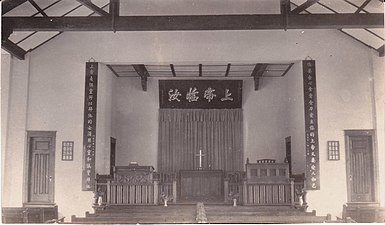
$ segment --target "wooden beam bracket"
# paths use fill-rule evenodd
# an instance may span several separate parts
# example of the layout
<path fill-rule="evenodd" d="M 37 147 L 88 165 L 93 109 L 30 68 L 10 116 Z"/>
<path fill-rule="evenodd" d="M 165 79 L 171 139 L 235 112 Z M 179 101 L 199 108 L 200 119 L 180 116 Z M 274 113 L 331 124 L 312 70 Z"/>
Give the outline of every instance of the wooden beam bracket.
<path fill-rule="evenodd" d="M 379 56 L 382 57 L 384 57 L 384 53 L 385 45 L 383 45 L 376 50 L 379 52 Z"/>
<path fill-rule="evenodd" d="M 268 64 L 261 63 L 257 63 L 251 75 L 252 76 L 254 77 L 254 85 L 255 91 L 259 90 L 260 85 L 260 81 L 261 77 L 266 69 Z"/>
<path fill-rule="evenodd" d="M 147 82 L 149 75 L 149 74 L 144 64 L 134 64 L 131 66 L 133 66 L 136 72 L 137 72 L 141 79 L 141 83 L 142 89 L 143 91 L 147 91 Z"/>
<path fill-rule="evenodd" d="M 8 40 L 2 40 L 2 48 L 8 52 L 12 55 L 21 60 L 24 60 L 27 53 L 26 51 L 11 41 L 7 39 Z"/>
<path fill-rule="evenodd" d="M 142 90 L 146 92 L 147 90 L 147 77 L 141 77 L 141 82 Z"/>

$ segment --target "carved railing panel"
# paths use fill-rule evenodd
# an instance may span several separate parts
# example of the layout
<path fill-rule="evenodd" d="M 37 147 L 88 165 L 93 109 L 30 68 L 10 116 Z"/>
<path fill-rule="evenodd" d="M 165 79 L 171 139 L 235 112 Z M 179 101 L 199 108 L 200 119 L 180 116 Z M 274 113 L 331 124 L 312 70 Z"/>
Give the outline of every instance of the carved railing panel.
<path fill-rule="evenodd" d="M 128 166 L 120 166 L 114 167 L 114 176 L 106 179 L 106 182 L 100 182 L 99 188 L 106 191 L 103 197 L 103 202 L 107 205 L 135 205 L 158 204 L 158 180 L 154 177 L 153 166 L 140 166 L 136 164 L 131 164 Z"/>
<path fill-rule="evenodd" d="M 294 179 L 289 178 L 289 165 L 286 163 L 275 163 L 275 160 L 267 159 L 257 161 L 257 163 L 251 163 L 247 162 L 246 167 L 246 179 L 243 185 L 243 198 L 244 204 L 251 205 L 294 205 Z"/>
<path fill-rule="evenodd" d="M 273 184 L 271 183 L 267 184 L 257 183 L 252 184 L 246 184 L 247 198 L 245 204 L 256 205 L 292 205 L 291 196 L 291 187 L 290 183 L 277 183 Z"/>
<path fill-rule="evenodd" d="M 107 197 L 107 201 L 109 205 L 138 205 L 151 204 L 155 204 L 154 193 L 154 184 L 145 184 L 137 185 L 126 183 L 120 183 L 110 182 L 108 187 L 109 189 Z"/>

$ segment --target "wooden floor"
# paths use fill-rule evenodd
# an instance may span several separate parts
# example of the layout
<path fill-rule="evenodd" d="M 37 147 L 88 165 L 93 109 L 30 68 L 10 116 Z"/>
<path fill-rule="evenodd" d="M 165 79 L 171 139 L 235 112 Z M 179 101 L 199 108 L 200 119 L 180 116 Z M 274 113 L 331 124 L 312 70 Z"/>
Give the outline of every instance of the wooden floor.
<path fill-rule="evenodd" d="M 112 223 L 176 223 L 198 223 L 203 222 L 197 219 L 201 213 L 197 211 L 198 208 L 196 204 L 177 204 L 166 207 L 162 206 L 128 206 L 110 207 L 102 211 L 90 214 L 87 212 L 85 217 L 72 217 L 71 223 L 101 223 L 105 224 Z M 205 204 L 204 209 L 207 220 L 203 221 L 209 223 L 321 223 L 326 220 L 326 216 L 317 216 L 313 213 L 308 213 L 287 207 L 265 206 L 267 207 L 255 206 L 240 206 L 234 207 L 230 205 L 225 205 Z"/>

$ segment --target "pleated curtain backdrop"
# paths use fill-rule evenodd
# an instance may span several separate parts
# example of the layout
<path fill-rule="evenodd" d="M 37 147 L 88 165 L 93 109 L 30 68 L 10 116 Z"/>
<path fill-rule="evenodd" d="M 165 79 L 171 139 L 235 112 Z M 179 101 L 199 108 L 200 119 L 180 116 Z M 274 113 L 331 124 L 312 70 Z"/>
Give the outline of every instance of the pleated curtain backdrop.
<path fill-rule="evenodd" d="M 199 165 L 199 149 L 205 155 L 202 159 L 202 165 L 203 169 L 218 169 L 226 171 L 243 171 L 243 113 L 242 109 L 159 109 L 159 129 L 158 172 L 179 172 L 179 170 L 191 170 L 198 169 Z"/>

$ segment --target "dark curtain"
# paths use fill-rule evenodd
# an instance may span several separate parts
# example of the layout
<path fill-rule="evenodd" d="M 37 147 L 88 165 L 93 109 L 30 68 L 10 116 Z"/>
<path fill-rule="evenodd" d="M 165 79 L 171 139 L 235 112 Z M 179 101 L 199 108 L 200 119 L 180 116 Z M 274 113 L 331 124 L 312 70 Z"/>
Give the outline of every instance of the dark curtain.
<path fill-rule="evenodd" d="M 205 169 L 220 169 L 226 171 L 243 171 L 243 113 L 242 109 L 159 109 L 159 123 L 158 172 L 177 172 L 180 170 L 191 170 L 199 168 L 199 158 L 197 155 L 201 149 L 204 155 L 201 166 Z"/>

